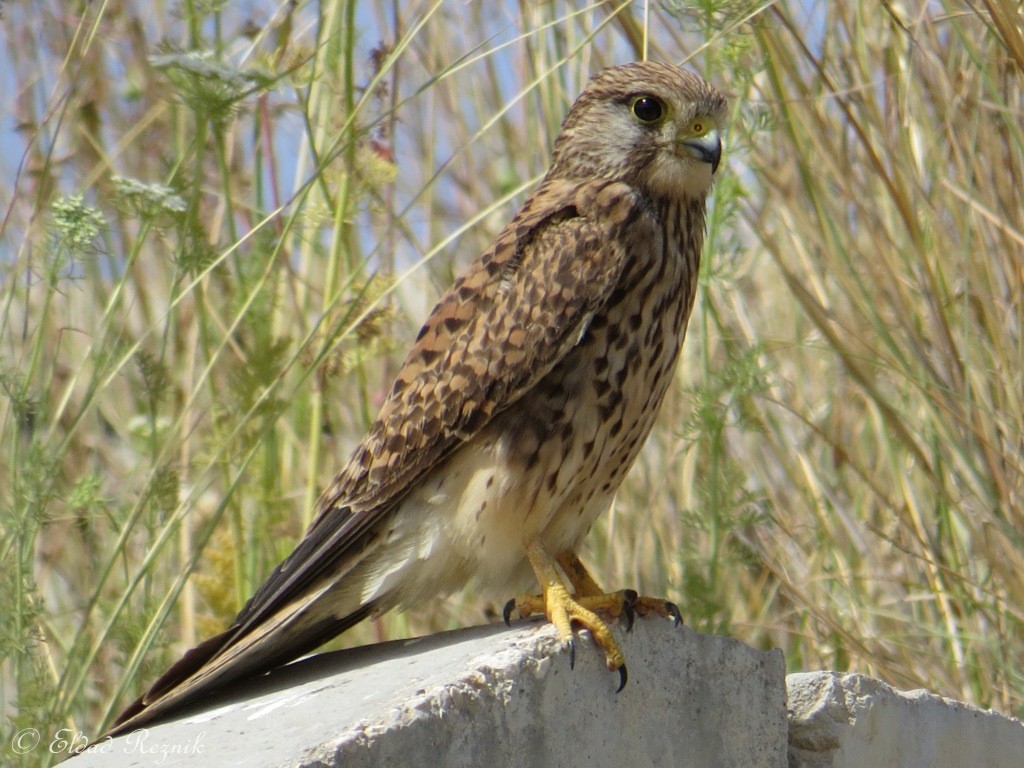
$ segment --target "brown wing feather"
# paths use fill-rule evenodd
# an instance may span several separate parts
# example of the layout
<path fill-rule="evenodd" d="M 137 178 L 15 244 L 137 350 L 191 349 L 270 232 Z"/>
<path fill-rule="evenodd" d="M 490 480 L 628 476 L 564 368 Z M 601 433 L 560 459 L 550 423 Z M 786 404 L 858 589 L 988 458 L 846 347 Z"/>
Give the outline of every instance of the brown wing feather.
<path fill-rule="evenodd" d="M 375 525 L 424 476 L 532 387 L 578 342 L 594 313 L 607 298 L 621 273 L 625 257 L 615 231 L 639 213 L 637 199 L 625 184 L 597 182 L 582 185 L 554 179 L 541 186 L 484 255 L 446 292 L 426 321 L 372 427 L 345 468 L 320 499 L 318 515 L 295 551 L 271 574 L 239 615 L 237 623 L 244 631 L 286 605 L 328 573 L 335 579 L 344 574 L 341 562 L 357 556 Z M 532 247 L 542 232 L 547 245 L 553 233 L 561 242 L 558 249 Z"/>
<path fill-rule="evenodd" d="M 464 441 L 478 432 L 490 419 L 535 385 L 578 341 L 597 308 L 605 301 L 623 268 L 624 254 L 614 234 L 637 211 L 637 199 L 627 186 L 618 183 L 551 180 L 539 188 L 484 255 L 446 292 L 427 320 L 398 374 L 376 422 L 347 466 L 321 500 L 321 513 L 340 504 L 377 507 L 409 487 L 410 481 L 437 463 L 437 451 L 450 443 Z M 532 247 L 544 233 L 544 248 Z"/>
<path fill-rule="evenodd" d="M 367 615 L 374 606 L 362 606 L 351 615 L 293 627 L 288 634 L 277 620 L 283 611 L 292 611 L 328 580 L 337 584 L 359 559 L 381 518 L 389 514 L 419 480 L 531 388 L 578 343 L 594 314 L 614 288 L 626 258 L 616 232 L 640 213 L 638 200 L 625 184 L 599 181 L 584 184 L 554 179 L 544 183 L 480 259 L 454 284 L 435 307 L 403 365 L 377 419 L 348 464 L 320 500 L 318 516 L 294 552 L 276 568 L 243 609 L 230 629 L 190 651 L 119 717 L 109 734 L 123 733 L 237 678 L 261 673 L 306 653 Z M 256 642 L 266 638 L 268 624 L 282 633 L 271 653 Z"/>

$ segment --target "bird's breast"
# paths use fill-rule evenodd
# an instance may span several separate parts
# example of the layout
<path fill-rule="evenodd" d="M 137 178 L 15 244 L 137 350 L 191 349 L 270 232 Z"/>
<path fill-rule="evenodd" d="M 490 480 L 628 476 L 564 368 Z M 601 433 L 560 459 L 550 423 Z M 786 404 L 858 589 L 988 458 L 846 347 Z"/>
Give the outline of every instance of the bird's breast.
<path fill-rule="evenodd" d="M 531 588 L 532 575 L 522 549 L 524 540 L 538 535 L 552 554 L 576 549 L 599 515 L 605 511 L 648 436 L 672 378 L 695 293 L 700 242 L 673 235 L 671 224 L 662 242 L 638 244 L 630 254 L 629 267 L 606 303 L 595 315 L 578 345 L 533 388 L 442 464 L 403 503 L 402 519 L 416 520 L 416 550 L 423 565 L 410 594 L 421 588 L 435 592 L 455 590 L 468 575 L 495 598 L 510 597 L 510 590 Z M 699 224 L 681 217 L 674 227 L 690 233 L 685 224 Z"/>
<path fill-rule="evenodd" d="M 675 213 L 661 242 L 639 244 L 630 252 L 628 269 L 604 306 L 595 315 L 579 344 L 531 391 L 487 427 L 482 440 L 485 469 L 481 469 L 481 453 L 467 445 L 468 456 L 454 463 L 473 466 L 479 479 L 452 522 L 478 539 L 480 558 L 476 573 L 501 581 L 500 571 L 510 570 L 529 576 L 520 545 L 525 538 L 538 535 L 552 553 L 576 549 L 599 515 L 604 512 L 647 439 L 673 375 L 695 293 L 700 245 L 689 233 L 703 231 L 703 217 Z"/>

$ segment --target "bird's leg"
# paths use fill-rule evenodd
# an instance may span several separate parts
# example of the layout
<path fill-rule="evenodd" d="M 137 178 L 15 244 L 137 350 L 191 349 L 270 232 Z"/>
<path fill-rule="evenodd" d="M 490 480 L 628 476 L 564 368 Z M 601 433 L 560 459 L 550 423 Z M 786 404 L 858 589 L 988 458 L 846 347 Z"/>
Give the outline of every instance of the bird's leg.
<path fill-rule="evenodd" d="M 634 606 L 638 598 L 636 591 L 629 589 L 608 593 L 599 586 L 596 581 L 574 552 L 568 551 L 557 556 L 556 561 L 564 572 L 573 586 L 574 594 L 581 605 L 595 612 L 600 612 L 616 617 L 625 616 L 628 632 L 632 627 L 635 615 Z"/>
<path fill-rule="evenodd" d="M 654 614 L 671 619 L 676 627 L 682 622 L 681 614 L 675 603 L 662 598 L 639 596 L 635 590 L 626 589 L 611 593 L 606 593 L 599 586 L 575 553 L 567 552 L 557 556 L 557 561 L 573 585 L 575 593 L 580 598 L 580 603 L 594 611 L 606 611 L 614 615 L 623 615 L 627 623 L 627 631 L 632 628 L 635 613 L 643 616 Z"/>
<path fill-rule="evenodd" d="M 519 596 L 508 601 L 503 610 L 504 620 L 509 623 L 512 612 L 517 611 L 521 617 L 543 612 L 558 629 L 564 646 L 570 653 L 570 667 L 574 665 L 575 648 L 571 627 L 572 621 L 589 629 L 596 643 L 605 651 L 607 668 L 620 672 L 620 692 L 624 686 L 627 678 L 624 656 L 606 623 L 598 616 L 598 612 L 625 617 L 628 631 L 632 628 L 635 615 L 656 614 L 671 619 L 677 627 L 681 622 L 681 615 L 676 604 L 661 598 L 639 596 L 635 590 L 626 589 L 608 593 L 602 589 L 574 552 L 566 552 L 552 558 L 536 538 L 526 542 L 526 553 L 542 588 L 542 594 Z M 574 590 L 571 595 L 563 579 L 563 572 Z"/>
<path fill-rule="evenodd" d="M 593 596 L 605 594 L 604 592 L 575 553 L 570 551 L 560 554 L 555 558 L 574 587 L 576 596 Z"/>
<path fill-rule="evenodd" d="M 524 617 L 542 611 L 557 628 L 564 647 L 569 651 L 571 669 L 574 664 L 575 656 L 575 645 L 572 630 L 573 622 L 589 630 L 596 643 L 605 653 L 607 668 L 620 671 L 620 692 L 628 679 L 624 656 L 608 625 L 589 607 L 583 604 L 600 602 L 596 599 L 605 597 L 585 569 L 580 566 L 586 576 L 586 582 L 581 582 L 586 589 L 593 588 L 599 594 L 573 597 L 566 585 L 557 560 L 547 553 L 537 539 L 527 540 L 525 547 L 527 556 L 542 588 L 542 595 L 528 595 L 513 599 L 505 606 L 504 615 L 507 623 L 513 609 L 518 609 L 519 614 Z M 580 586 L 570 577 L 574 587 Z M 604 605 L 594 605 L 600 609 Z M 619 611 L 622 605 L 620 597 Z"/>

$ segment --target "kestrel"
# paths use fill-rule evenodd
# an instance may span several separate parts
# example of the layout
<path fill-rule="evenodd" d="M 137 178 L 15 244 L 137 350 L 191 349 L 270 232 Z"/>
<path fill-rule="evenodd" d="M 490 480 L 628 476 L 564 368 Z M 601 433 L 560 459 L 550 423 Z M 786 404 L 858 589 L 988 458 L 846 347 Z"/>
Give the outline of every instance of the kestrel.
<path fill-rule="evenodd" d="M 229 629 L 192 649 L 119 717 L 109 734 L 123 733 L 200 698 L 230 681 L 256 676 L 304 655 L 363 619 L 398 606 L 414 605 L 474 582 L 481 592 L 506 596 L 539 581 L 541 594 L 515 598 L 505 612 L 545 612 L 573 657 L 572 623 L 588 628 L 625 685 L 624 655 L 600 614 L 656 613 L 679 620 L 675 605 L 626 590 L 606 595 L 574 554 L 595 521 L 607 508 L 647 437 L 670 383 L 694 300 L 705 222 L 705 201 L 720 159 L 726 100 L 701 78 L 669 64 L 642 62 L 603 70 L 589 82 L 562 122 L 548 174 L 494 243 L 446 292 L 425 322 L 370 431 L 318 502 L 318 514 L 303 539 L 249 600 Z"/>

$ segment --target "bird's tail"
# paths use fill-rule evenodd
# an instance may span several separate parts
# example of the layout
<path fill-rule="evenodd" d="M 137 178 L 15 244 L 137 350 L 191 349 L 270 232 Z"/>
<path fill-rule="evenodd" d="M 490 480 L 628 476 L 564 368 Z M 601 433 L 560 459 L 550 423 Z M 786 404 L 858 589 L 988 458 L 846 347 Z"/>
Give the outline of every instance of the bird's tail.
<path fill-rule="evenodd" d="M 275 616 L 254 626 L 237 625 L 204 641 L 191 649 L 156 680 L 150 688 L 124 710 L 100 738 L 114 737 L 128 733 L 157 719 L 200 701 L 221 687 L 237 681 L 257 677 L 304 655 L 374 612 L 375 603 L 367 603 L 343 618 L 328 617 L 312 623 L 307 618 L 311 612 L 302 611 L 283 617 Z"/>
<path fill-rule="evenodd" d="M 175 704 L 183 703 L 179 698 L 176 702 L 169 694 L 181 686 L 214 658 L 232 639 L 233 631 L 229 629 L 204 641 L 190 650 L 158 678 L 149 689 L 121 712 L 112 725 L 102 736 L 111 737 L 126 733 L 150 721 L 169 709 Z M 195 698 L 202 692 L 200 688 L 193 691 Z"/>

